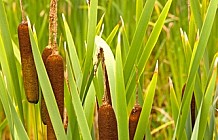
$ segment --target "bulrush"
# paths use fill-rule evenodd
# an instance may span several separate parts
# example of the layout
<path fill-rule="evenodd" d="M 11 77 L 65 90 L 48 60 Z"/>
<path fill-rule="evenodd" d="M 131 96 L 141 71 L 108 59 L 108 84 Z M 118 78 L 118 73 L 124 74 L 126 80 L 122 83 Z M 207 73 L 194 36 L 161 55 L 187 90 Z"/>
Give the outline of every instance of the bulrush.
<path fill-rule="evenodd" d="M 99 139 L 102 140 L 118 140 L 117 122 L 114 110 L 113 110 L 111 101 L 109 85 L 106 68 L 106 66 L 104 62 L 104 53 L 102 48 L 100 48 L 100 51 L 98 55 L 98 60 L 99 58 L 102 62 L 102 68 L 104 72 L 104 97 L 102 107 L 101 105 L 98 111 L 98 121 L 99 135 Z"/>
<path fill-rule="evenodd" d="M 129 117 L 129 134 L 130 140 L 133 140 L 134 138 L 134 137 L 136 130 L 137 126 L 140 116 L 142 108 L 141 107 L 139 104 L 135 104 L 134 108 L 133 108 Z"/>
<path fill-rule="evenodd" d="M 118 138 L 117 123 L 114 111 L 111 105 L 106 101 L 104 101 L 102 106 L 99 108 L 98 115 L 98 119 L 99 135 L 99 139 L 102 140 L 117 140 Z"/>
<path fill-rule="evenodd" d="M 54 51 L 47 59 L 46 61 L 46 65 L 45 65 L 49 78 L 55 97 L 61 117 L 61 118 L 63 122 L 64 104 L 64 65 L 62 57 L 56 52 L 58 51 Z M 51 121 L 50 119 L 46 121 L 47 123 L 47 129 L 50 131 L 47 131 L 47 136 L 49 139 L 50 140 L 49 136 L 51 136 L 52 137 L 50 133 L 53 133 L 53 135 L 55 135 L 51 128 L 48 128 L 52 126 Z"/>
<path fill-rule="evenodd" d="M 30 40 L 28 27 L 28 23 L 25 21 L 23 21 L 18 27 L 18 35 L 19 43 L 21 58 L 22 70 L 24 87 L 27 100 L 31 103 L 37 103 L 39 98 L 39 89 L 38 78 L 36 69 L 33 56 L 32 51 Z"/>

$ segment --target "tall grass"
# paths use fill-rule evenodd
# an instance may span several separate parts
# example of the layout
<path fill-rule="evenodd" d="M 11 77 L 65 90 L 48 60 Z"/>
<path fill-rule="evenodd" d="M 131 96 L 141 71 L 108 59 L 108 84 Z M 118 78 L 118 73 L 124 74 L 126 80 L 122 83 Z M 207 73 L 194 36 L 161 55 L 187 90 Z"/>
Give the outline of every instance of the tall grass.
<path fill-rule="evenodd" d="M 217 8 L 218 0 L 190 0 L 186 1 L 176 0 L 139 0 L 117 1 L 109 0 L 105 1 L 91 0 L 90 6 L 85 0 L 63 1 L 58 1 L 58 50 L 64 59 L 65 67 L 65 83 L 64 87 L 65 105 L 68 116 L 68 126 L 65 132 L 49 80 L 41 56 L 42 51 L 48 43 L 48 24 L 49 0 L 39 1 L 23 0 L 24 8 L 29 19 L 29 31 L 40 87 L 47 106 L 57 139 L 98 139 L 97 119 L 97 104 L 101 107 L 104 90 L 103 71 L 96 56 L 100 47 L 104 49 L 106 67 L 113 108 L 116 114 L 119 139 L 129 139 L 128 118 L 135 103 L 136 93 L 138 93 L 138 102 L 142 106 L 142 110 L 136 131 L 134 140 L 142 139 L 145 135 L 149 139 L 217 139 L 217 115 L 216 111 L 217 93 L 217 57 L 218 35 L 217 31 L 218 19 Z M 0 113 L 0 138 L 5 140 L 8 136 L 12 139 L 46 139 L 46 126 L 41 122 L 40 110 L 41 102 L 35 105 L 29 104 L 26 100 L 22 77 L 20 56 L 17 33 L 17 28 L 21 20 L 21 12 L 18 0 L 0 0 Z M 190 106 L 193 93 L 196 105 L 195 109 L 196 119 L 192 129 Z M 186 84 L 183 96 L 181 88 Z"/>

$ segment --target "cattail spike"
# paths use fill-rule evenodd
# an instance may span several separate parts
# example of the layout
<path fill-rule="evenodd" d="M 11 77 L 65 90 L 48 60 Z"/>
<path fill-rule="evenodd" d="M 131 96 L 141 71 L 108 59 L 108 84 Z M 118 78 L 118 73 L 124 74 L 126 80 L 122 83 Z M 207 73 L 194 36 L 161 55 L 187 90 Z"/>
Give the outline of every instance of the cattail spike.
<path fill-rule="evenodd" d="M 22 22 L 18 27 L 18 35 L 20 50 L 21 56 L 21 60 L 23 77 L 24 87 L 27 99 L 30 103 L 37 103 L 39 98 L 39 91 L 38 78 L 36 69 L 33 56 L 32 51 L 29 34 L 28 23 L 26 22 Z"/>
<path fill-rule="evenodd" d="M 98 119 L 99 135 L 99 140 L 118 140 L 118 138 L 117 123 L 114 111 L 112 107 L 109 103 L 105 102 L 104 102 L 102 106 L 99 108 L 98 115 Z"/>
<path fill-rule="evenodd" d="M 141 107 L 139 104 L 135 104 L 135 105 L 131 112 L 129 119 L 129 134 L 130 140 L 133 140 L 134 138 L 134 137 L 136 130 L 137 126 L 140 116 L 142 108 Z"/>
<path fill-rule="evenodd" d="M 59 112 L 62 120 L 63 122 L 64 104 L 64 65 L 62 57 L 60 55 L 53 51 L 53 53 L 47 58 L 46 63 L 46 68 L 51 84 L 54 94 L 58 106 Z M 47 121 L 47 126 L 48 128 L 52 126 L 50 118 Z M 51 134 L 48 134 L 47 132 L 47 138 L 50 140 L 49 136 L 53 135 Z M 49 133 L 55 132 L 53 131 L 49 130 L 51 131 Z M 52 134 L 54 135 L 55 135 L 54 133 Z"/>

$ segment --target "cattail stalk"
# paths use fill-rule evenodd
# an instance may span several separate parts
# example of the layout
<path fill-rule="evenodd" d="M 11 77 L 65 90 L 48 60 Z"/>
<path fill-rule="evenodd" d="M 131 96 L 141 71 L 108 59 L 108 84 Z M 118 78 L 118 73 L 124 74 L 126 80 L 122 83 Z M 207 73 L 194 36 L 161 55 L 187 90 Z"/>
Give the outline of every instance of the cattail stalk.
<path fill-rule="evenodd" d="M 20 51 L 21 56 L 22 72 L 23 76 L 24 88 L 27 100 L 31 103 L 37 103 L 39 98 L 39 89 L 38 78 L 36 69 L 32 52 L 31 44 L 29 34 L 28 24 L 25 18 L 24 11 L 22 5 L 22 1 L 20 0 L 20 5 L 22 13 L 22 22 L 19 24 L 18 29 L 18 35 Z"/>

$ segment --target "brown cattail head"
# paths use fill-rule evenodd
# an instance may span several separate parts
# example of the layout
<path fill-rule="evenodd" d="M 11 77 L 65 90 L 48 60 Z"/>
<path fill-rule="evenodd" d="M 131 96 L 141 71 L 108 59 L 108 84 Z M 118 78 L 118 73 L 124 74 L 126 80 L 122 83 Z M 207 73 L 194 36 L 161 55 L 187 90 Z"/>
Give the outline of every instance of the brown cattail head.
<path fill-rule="evenodd" d="M 56 140 L 57 139 L 55 135 L 55 133 L 53 127 L 51 123 L 48 123 L 47 126 L 47 140 Z"/>
<path fill-rule="evenodd" d="M 135 104 L 134 108 L 133 108 L 129 117 L 129 134 L 130 140 L 133 140 L 137 126 L 140 116 L 142 108 L 141 107 L 139 104 Z"/>
<path fill-rule="evenodd" d="M 41 105 L 41 109 L 40 107 L 41 114 L 41 118 L 44 125 L 48 124 L 47 123 L 47 121 L 49 118 L 48 110 L 47 110 L 45 102 L 43 95 L 42 94 Z M 49 55 L 50 56 L 52 53 L 52 48 L 50 46 L 46 46 L 44 50 L 43 49 L 42 58 L 45 66 L 46 61 Z"/>
<path fill-rule="evenodd" d="M 55 97 L 59 110 L 62 119 L 63 121 L 64 104 L 64 65 L 63 60 L 61 56 L 55 52 L 48 57 L 46 61 L 46 69 L 50 80 Z"/>
<path fill-rule="evenodd" d="M 112 107 L 108 102 L 104 102 L 102 106 L 99 108 L 98 115 L 98 119 L 99 135 L 99 139 L 102 140 L 118 140 L 118 138 L 117 123 L 114 111 Z"/>
<path fill-rule="evenodd" d="M 27 100 L 31 103 L 37 103 L 39 98 L 39 91 L 38 78 L 36 69 L 33 56 L 32 51 L 30 40 L 28 27 L 28 23 L 26 22 L 22 22 L 18 27 L 18 36 L 20 49 L 22 68 L 23 77 L 24 87 L 25 91 Z"/>
<path fill-rule="evenodd" d="M 64 66 L 62 57 L 55 51 L 47 58 L 46 63 L 46 68 L 51 84 L 55 97 L 58 106 L 59 112 L 62 120 L 63 122 L 64 104 Z M 49 140 L 52 139 L 48 136 L 52 136 L 56 134 L 48 134 L 54 132 L 51 122 L 50 117 L 47 121 L 47 126 L 49 130 L 50 128 L 49 132 L 47 131 L 47 137 Z"/>

